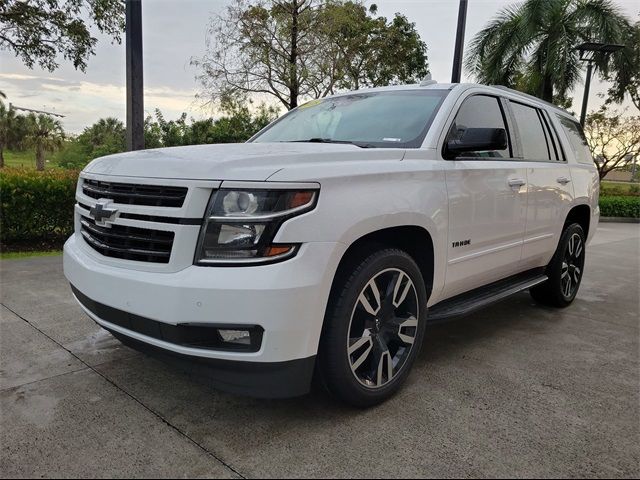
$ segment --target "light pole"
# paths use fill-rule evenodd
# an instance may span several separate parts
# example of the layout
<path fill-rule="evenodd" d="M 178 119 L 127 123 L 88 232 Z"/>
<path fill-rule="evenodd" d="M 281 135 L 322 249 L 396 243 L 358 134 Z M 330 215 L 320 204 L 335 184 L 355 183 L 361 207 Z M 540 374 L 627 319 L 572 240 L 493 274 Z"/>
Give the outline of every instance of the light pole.
<path fill-rule="evenodd" d="M 459 83 L 461 79 L 465 31 L 468 0 L 460 0 L 456 36 L 451 83 Z"/>
<path fill-rule="evenodd" d="M 126 29 L 125 33 L 126 43 L 126 102 L 127 106 L 126 123 L 126 142 L 127 150 L 135 150 L 144 149 L 144 116 L 143 71 L 142 24 L 141 0 L 125 0 L 125 7 Z"/>
<path fill-rule="evenodd" d="M 585 88 L 583 98 L 580 120 L 581 125 L 584 126 L 586 119 L 588 99 L 592 74 L 595 58 L 598 53 L 601 57 L 605 57 L 625 47 L 622 45 L 608 44 L 593 42 L 587 42 L 580 45 L 576 48 L 580 54 L 580 61 L 587 61 L 587 70 L 585 82 Z"/>

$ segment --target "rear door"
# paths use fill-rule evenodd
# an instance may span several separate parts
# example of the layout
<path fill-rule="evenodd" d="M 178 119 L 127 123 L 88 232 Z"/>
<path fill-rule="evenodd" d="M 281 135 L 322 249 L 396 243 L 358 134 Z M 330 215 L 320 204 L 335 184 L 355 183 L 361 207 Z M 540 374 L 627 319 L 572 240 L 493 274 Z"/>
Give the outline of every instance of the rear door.
<path fill-rule="evenodd" d="M 528 183 L 528 205 L 522 257 L 522 268 L 527 269 L 546 265 L 555 251 L 564 222 L 573 198 L 573 188 L 570 170 L 559 142 L 556 131 L 546 110 L 531 105 L 510 100 L 509 105 L 518 134 L 520 155 L 526 163 Z"/>
<path fill-rule="evenodd" d="M 525 226 L 527 204 L 526 167 L 523 162 L 513 157 L 513 146 L 510 139 L 508 149 L 501 151 L 481 151 L 468 153 L 451 161 L 446 171 L 446 183 L 449 202 L 449 234 L 446 284 L 443 292 L 444 298 L 453 296 L 519 272 Z M 498 97 L 481 94 L 472 94 L 462 101 L 447 131 L 446 141 L 459 138 L 466 128 L 503 128 L 510 132 L 510 127 L 502 101 Z"/>

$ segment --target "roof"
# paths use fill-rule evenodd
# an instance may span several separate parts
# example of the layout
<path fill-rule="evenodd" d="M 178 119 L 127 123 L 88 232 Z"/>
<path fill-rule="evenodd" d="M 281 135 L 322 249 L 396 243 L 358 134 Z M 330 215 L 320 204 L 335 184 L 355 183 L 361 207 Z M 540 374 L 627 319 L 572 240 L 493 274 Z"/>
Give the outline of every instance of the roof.
<path fill-rule="evenodd" d="M 482 88 L 490 91 L 494 90 L 494 94 L 501 94 L 508 93 L 514 96 L 523 98 L 530 102 L 538 103 L 538 105 L 552 108 L 563 114 L 573 117 L 569 112 L 553 104 L 531 95 L 500 85 L 487 85 L 471 83 L 434 83 L 424 86 L 417 84 L 396 85 L 368 88 L 355 91 L 342 92 L 332 95 L 328 98 L 341 96 L 355 93 L 372 92 L 397 91 L 424 90 L 450 90 L 457 89 Z"/>

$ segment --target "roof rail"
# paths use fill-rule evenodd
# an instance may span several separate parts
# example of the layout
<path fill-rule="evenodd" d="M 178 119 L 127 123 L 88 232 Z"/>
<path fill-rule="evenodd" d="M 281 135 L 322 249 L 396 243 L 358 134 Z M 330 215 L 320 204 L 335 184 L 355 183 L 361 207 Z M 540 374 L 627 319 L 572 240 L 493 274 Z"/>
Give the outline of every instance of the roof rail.
<path fill-rule="evenodd" d="M 527 98 L 544 104 L 571 115 L 567 110 L 556 105 L 552 103 L 534 96 L 511 88 L 501 85 L 491 85 L 491 87 L 505 91 L 522 96 Z"/>

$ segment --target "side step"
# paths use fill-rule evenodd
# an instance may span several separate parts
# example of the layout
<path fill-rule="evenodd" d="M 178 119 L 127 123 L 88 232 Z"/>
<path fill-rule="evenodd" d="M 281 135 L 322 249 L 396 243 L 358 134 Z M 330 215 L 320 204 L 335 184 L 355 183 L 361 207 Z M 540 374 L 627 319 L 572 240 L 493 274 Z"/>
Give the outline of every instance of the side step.
<path fill-rule="evenodd" d="M 430 308 L 428 314 L 428 323 L 437 323 L 457 317 L 464 316 L 497 302 L 516 293 L 527 289 L 543 282 L 549 278 L 543 273 L 541 268 L 522 273 L 456 296 L 438 303 Z"/>

